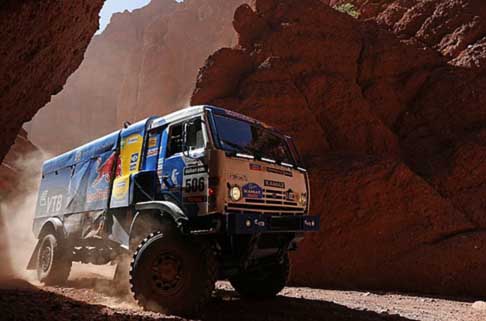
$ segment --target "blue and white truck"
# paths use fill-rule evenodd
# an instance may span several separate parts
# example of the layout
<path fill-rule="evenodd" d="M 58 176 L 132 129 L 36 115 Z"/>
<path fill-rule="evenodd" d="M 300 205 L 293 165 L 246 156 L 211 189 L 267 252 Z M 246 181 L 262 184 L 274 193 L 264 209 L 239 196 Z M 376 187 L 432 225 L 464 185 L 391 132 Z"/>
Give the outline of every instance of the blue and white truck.
<path fill-rule="evenodd" d="M 192 315 L 200 310 L 211 296 L 216 280 L 227 278 L 242 297 L 273 297 L 285 286 L 289 271 L 288 251 L 295 250 L 305 231 L 318 231 L 319 219 L 309 214 L 309 180 L 291 138 L 249 117 L 227 110 L 211 106 L 196 106 L 183 109 L 163 117 L 150 117 L 44 162 L 33 228 L 38 243 L 27 268 L 36 269 L 39 280 L 46 284 L 59 284 L 67 280 L 73 262 L 100 264 L 118 262 L 117 275 L 127 274 L 134 297 L 144 308 L 182 315 Z"/>

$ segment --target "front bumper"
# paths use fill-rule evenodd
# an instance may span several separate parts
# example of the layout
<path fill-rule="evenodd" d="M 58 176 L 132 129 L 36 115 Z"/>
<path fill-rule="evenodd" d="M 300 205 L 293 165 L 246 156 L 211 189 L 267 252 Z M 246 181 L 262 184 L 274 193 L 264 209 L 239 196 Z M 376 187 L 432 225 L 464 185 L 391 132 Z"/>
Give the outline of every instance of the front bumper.
<path fill-rule="evenodd" d="M 280 216 L 273 216 L 266 214 L 232 213 L 227 213 L 226 228 L 227 232 L 234 234 L 276 233 L 289 233 L 310 232 L 319 230 L 319 217 L 317 216 L 304 215 Z"/>

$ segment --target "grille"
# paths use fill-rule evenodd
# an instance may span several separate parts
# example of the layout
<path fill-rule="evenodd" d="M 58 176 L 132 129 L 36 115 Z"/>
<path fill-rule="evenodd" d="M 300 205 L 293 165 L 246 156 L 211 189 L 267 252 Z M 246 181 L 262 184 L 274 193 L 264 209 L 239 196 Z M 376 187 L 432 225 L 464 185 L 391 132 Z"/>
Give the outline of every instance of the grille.
<path fill-rule="evenodd" d="M 245 213 L 253 213 L 277 215 L 300 215 L 304 214 L 304 208 L 299 206 L 297 202 L 288 200 L 286 196 L 286 192 L 273 189 L 263 189 L 263 197 L 259 199 L 252 199 L 248 198 L 239 203 L 228 203 L 226 208 L 228 212 Z"/>

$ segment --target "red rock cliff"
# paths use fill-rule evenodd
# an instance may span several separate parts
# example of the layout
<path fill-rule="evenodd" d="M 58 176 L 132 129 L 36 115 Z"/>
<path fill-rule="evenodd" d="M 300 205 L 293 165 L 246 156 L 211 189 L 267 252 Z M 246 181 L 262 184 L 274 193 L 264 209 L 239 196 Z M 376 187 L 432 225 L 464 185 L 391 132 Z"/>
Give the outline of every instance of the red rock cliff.
<path fill-rule="evenodd" d="M 61 90 L 67 78 L 79 65 L 83 58 L 83 54 L 92 36 L 98 27 L 98 14 L 104 0 L 84 0 L 80 1 L 56 0 L 37 1 L 27 0 L 8 0 L 1 2 L 0 7 L 0 87 L 0 161 L 4 158 L 23 123 L 31 119 L 37 111 L 50 100 L 50 96 Z"/>
<path fill-rule="evenodd" d="M 452 294 L 486 295 L 485 256 L 481 254 L 486 250 L 486 142 L 486 77 L 474 71 L 449 65 L 445 53 L 440 54 L 434 46 L 415 41 L 401 42 L 391 33 L 370 22 L 360 22 L 316 0 L 257 0 L 253 8 L 243 4 L 235 13 L 234 26 L 239 36 L 239 46 L 219 50 L 209 57 L 199 74 L 197 84 L 191 100 L 192 104 L 207 103 L 224 106 L 266 121 L 295 137 L 311 175 L 312 212 L 321 217 L 321 232 L 308 236 L 294 257 L 293 283 L 315 286 L 349 288 L 385 289 Z"/>
<path fill-rule="evenodd" d="M 345 3 L 352 3 L 360 13 L 360 20 L 373 20 L 379 25 L 393 32 L 402 40 L 417 42 L 423 45 L 436 50 L 450 60 L 452 64 L 465 67 L 482 69 L 486 68 L 486 6 L 483 0 L 438 0 L 430 1 L 408 0 L 379 0 L 375 1 L 357 0 L 331 0 L 329 4 L 333 6 Z"/>
<path fill-rule="evenodd" d="M 85 50 L 92 36 L 98 28 L 98 15 L 104 0 L 82 0 L 78 1 L 60 0 L 5 0 L 0 3 L 0 164 L 0 201 L 16 187 L 17 170 L 13 161 L 18 153 L 24 154 L 36 148 L 27 141 L 25 133 L 21 129 L 22 124 L 31 119 L 37 111 L 50 100 L 50 96 L 61 90 L 67 78 L 80 65 Z M 8 259 L 3 213 L 0 213 L 0 256 L 1 260 L 0 279 L 11 274 Z M 5 156 L 15 141 L 15 145 L 9 156 Z"/>
<path fill-rule="evenodd" d="M 209 54 L 220 47 L 232 45 L 237 41 L 231 25 L 233 11 L 245 0 L 187 0 L 179 4 L 174 0 L 157 0 L 138 10 L 116 14 L 107 28 L 101 35 L 95 36 L 87 51 L 85 59 L 79 69 L 69 80 L 63 91 L 58 95 L 34 118 L 30 132 L 34 142 L 43 148 L 54 153 L 58 153 L 121 127 L 124 121 L 136 121 L 152 115 L 165 114 L 187 105 L 194 86 L 198 69 Z"/>

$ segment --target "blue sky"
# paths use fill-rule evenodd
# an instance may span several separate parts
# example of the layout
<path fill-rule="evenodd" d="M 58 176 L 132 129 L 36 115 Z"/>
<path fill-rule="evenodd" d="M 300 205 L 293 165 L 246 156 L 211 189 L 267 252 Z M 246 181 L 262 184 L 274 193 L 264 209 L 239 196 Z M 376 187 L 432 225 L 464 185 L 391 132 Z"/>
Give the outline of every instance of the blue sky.
<path fill-rule="evenodd" d="M 117 12 L 122 12 L 126 10 L 132 11 L 133 10 L 144 6 L 150 3 L 150 0 L 106 0 L 103 8 L 100 13 L 100 28 L 98 31 L 98 33 L 102 32 L 106 27 L 110 20 L 112 15 Z"/>

